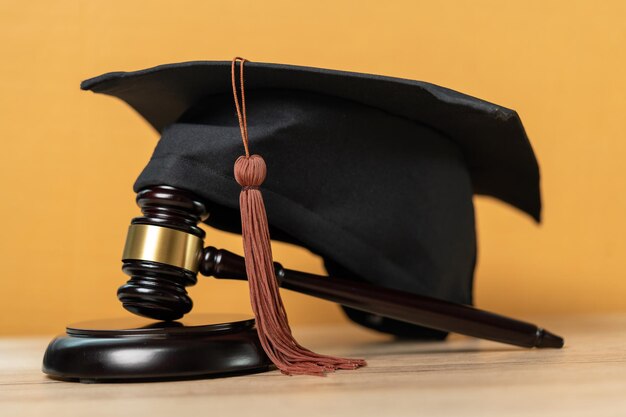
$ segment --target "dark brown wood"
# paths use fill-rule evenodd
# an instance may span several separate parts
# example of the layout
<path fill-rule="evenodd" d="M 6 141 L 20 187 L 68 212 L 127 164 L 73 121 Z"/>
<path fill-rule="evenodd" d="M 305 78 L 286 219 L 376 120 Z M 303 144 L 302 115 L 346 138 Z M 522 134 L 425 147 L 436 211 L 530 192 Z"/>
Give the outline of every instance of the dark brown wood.
<path fill-rule="evenodd" d="M 132 260 L 124 260 L 122 268 L 123 272 L 132 278 L 119 288 L 117 294 L 125 309 L 138 315 L 160 320 L 177 320 L 192 310 L 193 303 L 185 288 L 197 284 L 197 275 L 182 268 L 148 261 Z M 134 218 L 130 223 L 162 226 L 179 230 L 204 238 L 205 232 L 196 225 L 208 216 L 205 206 L 194 194 L 169 186 L 156 186 L 142 190 L 137 195 L 136 200 L 144 215 Z"/>
<path fill-rule="evenodd" d="M 51 341 L 45 353 L 43 361 L 43 372 L 54 378 L 82 382 L 103 382 L 149 380 L 165 380 L 221 376 L 265 371 L 272 365 L 260 345 L 252 317 L 233 315 L 191 315 L 180 321 L 157 322 L 137 317 L 111 320 L 98 320 L 68 325 L 66 335 L 60 336 Z"/>
<path fill-rule="evenodd" d="M 389 289 L 361 282 L 334 277 L 330 278 L 286 269 L 276 262 L 276 274 L 281 287 L 348 306 L 363 311 L 446 332 L 452 332 L 524 347 L 563 347 L 563 339 L 531 324 L 474 308 L 429 297 Z M 192 305 L 184 287 L 196 284 L 196 275 L 182 269 L 152 262 L 126 261 L 122 270 L 133 277 L 117 293 L 127 310 L 140 315 L 163 320 L 176 320 L 191 310 Z M 136 224 L 155 224 L 175 228 L 202 236 L 203 232 L 197 226 L 197 222 L 205 218 L 207 214 L 203 204 L 193 194 L 170 187 L 160 186 L 139 192 L 137 200 L 145 215 L 132 221 Z M 218 278 L 246 280 L 246 275 L 244 258 L 227 251 L 208 246 L 203 252 L 199 267 L 200 273 Z"/>
<path fill-rule="evenodd" d="M 313 296 L 364 311 L 414 324 L 431 328 L 524 347 L 554 347 L 559 348 L 563 346 L 562 338 L 532 324 L 464 305 L 433 298 L 395 290 L 356 281 L 327 277 L 285 269 L 279 263 L 275 263 L 277 278 L 282 288 Z M 246 279 L 244 258 L 225 250 L 207 246 L 204 251 L 200 271 L 204 275 L 228 279 Z"/>

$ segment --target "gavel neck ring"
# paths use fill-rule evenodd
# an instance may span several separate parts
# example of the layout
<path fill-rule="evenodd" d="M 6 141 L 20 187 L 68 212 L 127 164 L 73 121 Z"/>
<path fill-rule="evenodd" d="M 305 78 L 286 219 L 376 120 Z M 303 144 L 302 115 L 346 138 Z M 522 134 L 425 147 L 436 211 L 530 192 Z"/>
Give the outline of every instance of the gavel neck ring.
<path fill-rule="evenodd" d="M 203 240 L 199 237 L 190 233 L 162 226 L 143 224 L 130 224 L 122 257 L 122 261 L 135 260 L 155 262 L 181 268 L 194 273 L 198 273 L 203 247 Z"/>

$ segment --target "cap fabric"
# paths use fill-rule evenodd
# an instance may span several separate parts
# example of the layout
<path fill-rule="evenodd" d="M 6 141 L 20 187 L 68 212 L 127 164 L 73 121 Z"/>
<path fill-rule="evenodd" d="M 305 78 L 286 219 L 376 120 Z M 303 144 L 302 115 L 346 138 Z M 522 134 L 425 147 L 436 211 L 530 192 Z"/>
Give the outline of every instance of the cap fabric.
<path fill-rule="evenodd" d="M 293 66 L 247 62 L 246 95 L 251 152 L 263 155 L 268 167 L 268 177 L 262 186 L 272 238 L 301 245 L 322 256 L 330 274 L 461 303 L 471 303 L 476 244 L 472 196 L 476 193 L 492 196 L 513 205 L 539 221 L 541 208 L 538 165 L 520 120 L 515 111 L 428 83 L 380 76 Z M 135 183 L 135 191 L 154 185 L 168 185 L 193 191 L 206 201 L 210 214 L 208 225 L 235 233 L 242 231 L 238 205 L 240 187 L 233 178 L 233 163 L 241 153 L 241 138 L 230 89 L 230 61 L 171 64 L 140 71 L 109 73 L 83 82 L 81 88 L 122 98 L 162 134 L 151 159 Z M 350 310 L 348 317 L 370 327 L 405 336 L 434 335 L 424 329 Z"/>

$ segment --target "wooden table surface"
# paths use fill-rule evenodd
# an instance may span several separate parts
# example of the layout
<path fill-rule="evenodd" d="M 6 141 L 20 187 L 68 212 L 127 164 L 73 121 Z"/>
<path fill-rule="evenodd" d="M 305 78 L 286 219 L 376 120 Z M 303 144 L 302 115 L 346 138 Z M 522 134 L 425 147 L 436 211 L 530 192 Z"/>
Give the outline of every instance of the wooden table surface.
<path fill-rule="evenodd" d="M 528 350 L 456 336 L 443 343 L 397 342 L 351 325 L 295 329 L 304 344 L 323 352 L 366 357 L 370 366 L 354 372 L 340 372 L 324 377 L 286 377 L 275 371 L 248 376 L 190 381 L 122 384 L 83 384 L 54 381 L 40 372 L 42 355 L 49 338 L 0 338 L 0 416 L 169 416 L 288 416 L 293 417 L 316 416 L 430 416 L 626 416 L 626 314 L 597 316 L 546 317 L 533 320 L 566 338 L 566 347 L 561 350 Z"/>

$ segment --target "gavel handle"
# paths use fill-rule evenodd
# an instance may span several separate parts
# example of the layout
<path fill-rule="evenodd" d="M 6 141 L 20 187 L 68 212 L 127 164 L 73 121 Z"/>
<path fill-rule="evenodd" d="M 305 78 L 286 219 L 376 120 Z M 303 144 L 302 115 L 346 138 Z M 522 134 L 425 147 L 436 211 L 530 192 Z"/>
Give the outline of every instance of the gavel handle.
<path fill-rule="evenodd" d="M 276 262 L 276 275 L 282 288 L 309 295 L 363 311 L 426 327 L 528 348 L 561 348 L 564 343 L 562 338 L 532 324 L 482 310 L 467 305 L 454 303 L 434 298 L 390 289 L 362 282 L 331 277 L 327 277 L 286 269 Z M 243 257 L 222 249 L 207 246 L 204 250 L 200 268 L 201 274 L 218 278 L 246 280 L 245 262 Z"/>

